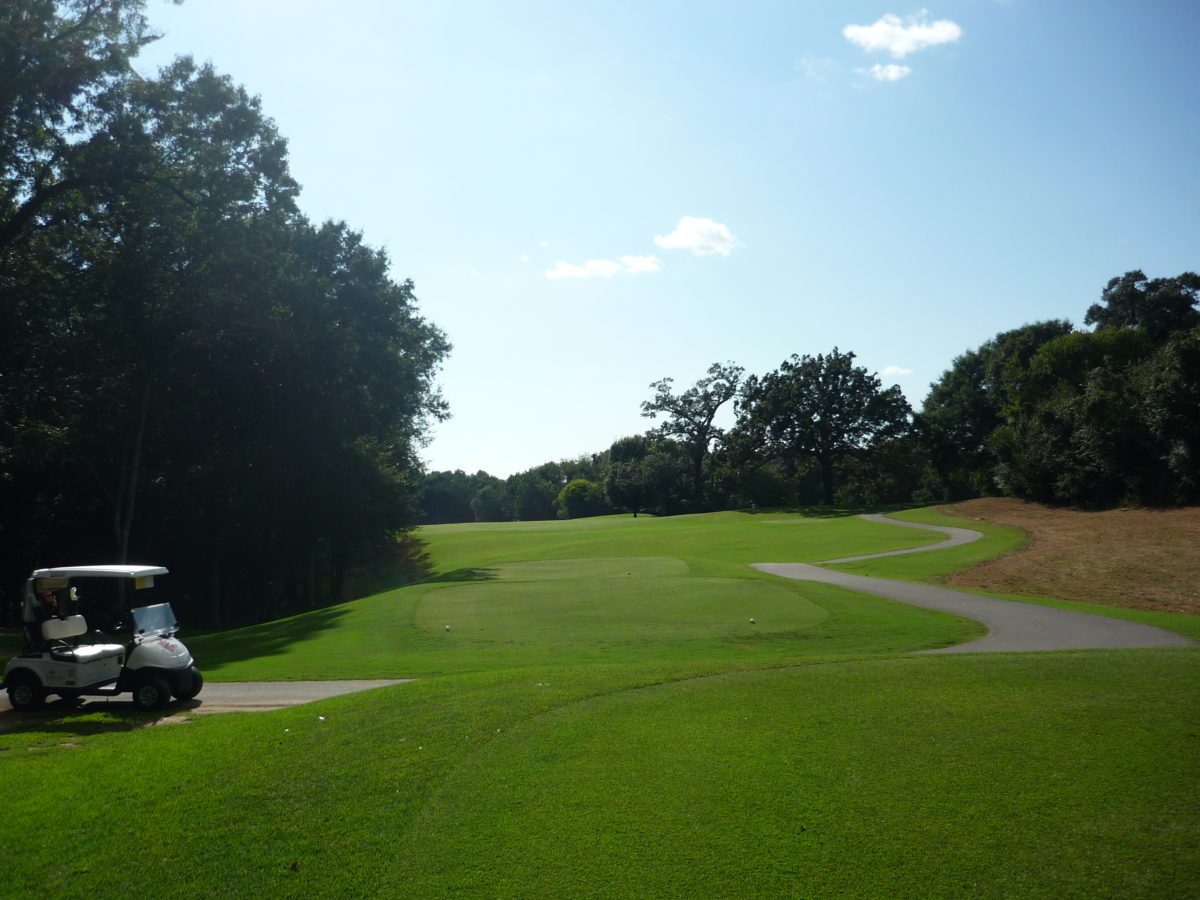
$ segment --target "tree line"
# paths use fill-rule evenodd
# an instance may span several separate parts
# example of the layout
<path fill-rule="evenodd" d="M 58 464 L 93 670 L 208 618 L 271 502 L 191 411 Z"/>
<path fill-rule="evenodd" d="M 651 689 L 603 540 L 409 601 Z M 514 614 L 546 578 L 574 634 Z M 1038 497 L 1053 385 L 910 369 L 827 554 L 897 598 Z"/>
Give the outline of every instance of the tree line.
<path fill-rule="evenodd" d="M 486 473 L 434 472 L 426 476 L 423 505 L 426 523 L 566 518 L 620 512 L 666 515 L 721 509 L 823 505 L 861 506 L 952 501 L 993 494 L 1082 507 L 1183 504 L 1200 501 L 1200 277 L 1193 273 L 1152 280 L 1136 269 L 1110 281 L 1084 315 L 1085 332 L 1062 319 L 1037 322 L 1000 334 L 958 357 L 931 387 L 919 412 L 912 409 L 897 386 L 886 387 L 849 352 L 792 356 L 772 372 L 748 376 L 734 363 L 715 364 L 691 387 L 677 392 L 670 377 L 652 383 L 641 413 L 660 422 L 646 433 L 622 438 L 603 451 L 572 461 L 545 464 L 502 481 Z M 714 424 L 719 409 L 732 403 L 735 424 L 726 432 Z"/>
<path fill-rule="evenodd" d="M 9 0 L 0 9 L 0 331 L 6 338 L 0 365 L 0 580 L 11 604 L 33 565 L 169 560 L 171 597 L 182 617 L 216 626 L 256 621 L 346 598 L 354 573 L 374 555 L 394 553 L 394 538 L 419 520 L 419 449 L 427 424 L 446 415 L 432 378 L 449 347 L 443 334 L 420 315 L 412 283 L 391 279 L 387 256 L 342 222 L 311 223 L 297 209 L 298 186 L 289 173 L 286 143 L 253 96 L 211 67 L 180 57 L 151 79 L 138 76 L 130 62 L 150 40 L 141 0 Z"/>

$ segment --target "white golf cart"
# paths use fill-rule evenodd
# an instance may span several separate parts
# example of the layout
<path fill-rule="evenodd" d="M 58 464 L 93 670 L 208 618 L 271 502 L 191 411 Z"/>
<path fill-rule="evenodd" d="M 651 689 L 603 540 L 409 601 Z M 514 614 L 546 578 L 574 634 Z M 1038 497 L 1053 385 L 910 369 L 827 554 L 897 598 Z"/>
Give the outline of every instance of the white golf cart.
<path fill-rule="evenodd" d="M 8 661 L 3 682 L 13 709 L 26 710 L 40 706 L 52 693 L 67 699 L 83 696 L 111 696 L 132 691 L 134 703 L 141 709 L 159 709 L 172 698 L 192 700 L 203 687 L 203 679 L 185 645 L 173 637 L 179 628 L 169 603 L 140 606 L 108 623 L 110 631 L 131 631 L 130 644 L 102 642 L 106 637 L 96 630 L 93 641 L 70 639 L 83 638 L 89 630 L 76 584 L 85 584 L 108 589 L 110 611 L 119 603 L 127 586 L 139 591 L 153 586 L 155 576 L 168 573 L 165 567 L 136 565 L 101 565 L 46 568 L 34 571 L 26 583 L 23 606 L 24 652 Z M 93 614 L 99 617 L 102 609 L 95 606 Z"/>

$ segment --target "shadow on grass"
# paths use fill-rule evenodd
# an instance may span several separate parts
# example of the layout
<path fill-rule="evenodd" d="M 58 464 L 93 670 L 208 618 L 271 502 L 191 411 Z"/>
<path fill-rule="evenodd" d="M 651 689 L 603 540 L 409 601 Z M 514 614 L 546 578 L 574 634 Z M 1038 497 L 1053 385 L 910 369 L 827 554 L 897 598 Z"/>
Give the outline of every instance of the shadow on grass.
<path fill-rule="evenodd" d="M 425 579 L 423 583 L 446 583 L 469 582 L 483 582 L 497 579 L 497 569 L 485 567 L 466 567 L 439 574 Z"/>
<path fill-rule="evenodd" d="M 174 711 L 181 711 L 199 704 L 172 703 L 165 710 L 145 711 L 137 708 L 131 700 L 111 700 L 107 698 L 80 698 L 50 701 L 41 709 L 22 711 L 7 709 L 0 711 L 0 733 L 31 732 L 40 734 L 84 737 L 97 734 L 126 731 L 153 725 Z"/>
<path fill-rule="evenodd" d="M 911 502 L 865 506 L 828 506 L 814 505 L 790 507 L 775 507 L 745 508 L 737 511 L 751 515 L 764 515 L 795 514 L 809 517 L 832 518 L 848 517 L 866 514 L 886 514 L 928 506 L 937 506 L 942 504 L 915 504 Z"/>
<path fill-rule="evenodd" d="M 300 614 L 292 617 L 238 629 L 188 638 L 187 642 L 202 671 L 216 671 L 231 663 L 283 653 L 299 641 L 313 638 L 317 633 L 337 627 L 339 620 L 349 613 L 346 604 Z"/>

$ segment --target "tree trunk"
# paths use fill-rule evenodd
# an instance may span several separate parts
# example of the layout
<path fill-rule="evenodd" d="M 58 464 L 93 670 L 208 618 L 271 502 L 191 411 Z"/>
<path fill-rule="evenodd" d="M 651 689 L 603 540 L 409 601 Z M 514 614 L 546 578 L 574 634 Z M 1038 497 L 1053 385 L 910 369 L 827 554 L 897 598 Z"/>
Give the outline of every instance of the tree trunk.
<path fill-rule="evenodd" d="M 334 537 L 331 541 L 330 595 L 328 599 L 329 604 L 341 602 L 345 588 L 350 560 L 350 549 L 345 540 L 339 537 Z"/>
<path fill-rule="evenodd" d="M 151 380 L 147 377 L 142 388 L 136 422 L 129 455 L 123 465 L 120 482 L 120 487 L 114 505 L 114 523 L 117 539 L 117 562 L 122 563 L 128 562 L 128 553 L 136 504 L 137 488 L 148 414 Z"/>
<path fill-rule="evenodd" d="M 208 608 L 209 616 L 209 624 L 215 628 L 220 628 L 223 624 L 222 610 L 221 569 L 220 555 L 219 551 L 214 553 L 210 563 Z"/>
<path fill-rule="evenodd" d="M 832 506 L 834 502 L 833 471 L 833 462 L 831 458 L 822 456 L 818 460 L 821 472 L 823 505 L 828 506 Z"/>

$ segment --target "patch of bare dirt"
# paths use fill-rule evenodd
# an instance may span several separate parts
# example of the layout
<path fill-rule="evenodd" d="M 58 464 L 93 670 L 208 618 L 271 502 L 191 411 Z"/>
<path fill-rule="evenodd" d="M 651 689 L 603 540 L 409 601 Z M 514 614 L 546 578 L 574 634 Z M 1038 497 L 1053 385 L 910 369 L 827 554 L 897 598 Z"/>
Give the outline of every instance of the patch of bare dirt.
<path fill-rule="evenodd" d="M 949 584 L 1003 594 L 1037 596 L 1155 611 L 1200 615 L 1200 507 L 1161 510 L 1121 509 L 1094 512 L 1053 508 L 1008 498 L 980 498 L 941 508 L 949 515 L 1021 528 L 1031 536 L 1026 545 L 1008 556 L 986 562 L 945 579 Z"/>

